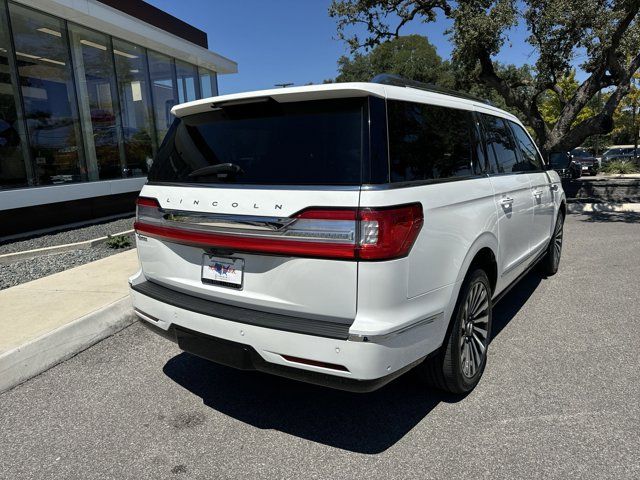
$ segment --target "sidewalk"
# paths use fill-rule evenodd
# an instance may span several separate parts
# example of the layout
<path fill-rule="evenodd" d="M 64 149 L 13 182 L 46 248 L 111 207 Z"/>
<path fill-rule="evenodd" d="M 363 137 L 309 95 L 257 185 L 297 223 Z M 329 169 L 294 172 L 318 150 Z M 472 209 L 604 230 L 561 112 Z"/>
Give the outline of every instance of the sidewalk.
<path fill-rule="evenodd" d="M 43 278 L 0 291 L 0 376 L 0 392 L 4 391 L 66 359 L 128 325 L 134 321 L 128 294 L 128 279 L 138 268 L 137 252 L 133 250 L 115 255 Z"/>

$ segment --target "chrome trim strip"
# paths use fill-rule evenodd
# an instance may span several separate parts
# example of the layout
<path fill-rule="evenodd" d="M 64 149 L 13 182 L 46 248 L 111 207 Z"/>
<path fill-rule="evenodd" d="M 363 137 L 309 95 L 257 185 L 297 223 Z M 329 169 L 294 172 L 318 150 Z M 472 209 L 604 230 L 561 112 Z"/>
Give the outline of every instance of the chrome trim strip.
<path fill-rule="evenodd" d="M 163 219 L 170 223 L 195 225 L 204 227 L 237 228 L 261 230 L 270 231 L 281 230 L 292 223 L 297 219 L 288 217 L 273 217 L 244 215 L 205 213 L 198 213 L 190 211 L 170 210 L 162 210 L 164 214 Z"/>
<path fill-rule="evenodd" d="M 519 261 L 512 265 L 507 269 L 502 272 L 501 277 L 508 274 L 516 268 L 524 263 L 528 260 L 538 255 L 548 246 L 544 244 L 536 250 L 531 252 L 527 255 L 520 259 Z"/>
<path fill-rule="evenodd" d="M 248 189 L 259 190 L 293 190 L 316 191 L 358 191 L 361 189 L 360 185 L 263 185 L 241 184 L 211 183 L 212 184 L 198 183 L 162 182 L 148 181 L 147 185 L 167 186 L 172 187 L 178 187 L 182 188 L 186 187 L 207 188 L 240 189 L 244 190 Z"/>
<path fill-rule="evenodd" d="M 361 342 L 378 343 L 391 338 L 405 333 L 408 331 L 421 326 L 433 323 L 438 320 L 444 317 L 444 311 L 422 319 L 401 328 L 382 335 L 371 335 L 349 334 L 348 341 Z"/>
<path fill-rule="evenodd" d="M 187 231 L 238 236 L 260 238 L 285 239 L 312 242 L 318 241 L 351 245 L 355 243 L 357 231 L 357 222 L 353 220 L 324 220 L 271 217 L 265 217 L 229 214 L 212 214 L 161 209 L 158 217 L 139 211 L 138 218 L 140 222 L 161 227 L 175 228 Z"/>
<path fill-rule="evenodd" d="M 136 315 L 142 319 L 146 321 L 150 321 L 155 323 L 159 322 L 159 319 L 147 314 L 136 308 L 132 309 Z"/>
<path fill-rule="evenodd" d="M 456 177 L 451 177 L 439 179 L 432 179 L 409 181 L 392 183 L 372 184 L 362 184 L 362 190 L 365 191 L 389 190 L 396 189 L 418 187 L 446 183 L 465 181 L 484 179 L 488 178 L 486 174 L 482 174 L 478 175 L 472 175 Z"/>

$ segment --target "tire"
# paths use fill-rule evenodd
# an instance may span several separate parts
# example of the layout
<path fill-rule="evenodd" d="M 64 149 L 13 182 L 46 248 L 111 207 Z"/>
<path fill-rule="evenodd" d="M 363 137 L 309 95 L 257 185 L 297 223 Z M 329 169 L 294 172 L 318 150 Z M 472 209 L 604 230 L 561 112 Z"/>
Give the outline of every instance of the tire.
<path fill-rule="evenodd" d="M 559 211 L 553 233 L 545 255 L 541 262 L 542 273 L 548 276 L 552 276 L 556 274 L 558 270 L 561 257 L 563 242 L 563 227 L 565 215 Z"/>
<path fill-rule="evenodd" d="M 427 381 L 429 385 L 449 393 L 462 394 L 472 391 L 479 381 L 486 365 L 487 351 L 491 333 L 492 308 L 491 285 L 488 277 L 483 269 L 475 269 L 464 281 L 458 297 L 452 319 L 452 323 L 442 346 L 436 354 L 425 361 L 424 368 Z"/>

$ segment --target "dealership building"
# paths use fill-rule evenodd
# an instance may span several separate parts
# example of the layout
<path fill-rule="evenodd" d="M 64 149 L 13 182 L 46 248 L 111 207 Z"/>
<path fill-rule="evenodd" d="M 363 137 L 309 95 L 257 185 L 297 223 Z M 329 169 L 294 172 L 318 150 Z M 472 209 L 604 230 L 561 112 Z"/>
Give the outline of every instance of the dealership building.
<path fill-rule="evenodd" d="M 238 72 L 236 63 L 208 49 L 206 33 L 140 0 L 0 0 L 0 238 L 34 230 L 130 212 L 157 150 L 171 122 L 170 108 L 178 103 L 217 95 L 217 75 Z"/>

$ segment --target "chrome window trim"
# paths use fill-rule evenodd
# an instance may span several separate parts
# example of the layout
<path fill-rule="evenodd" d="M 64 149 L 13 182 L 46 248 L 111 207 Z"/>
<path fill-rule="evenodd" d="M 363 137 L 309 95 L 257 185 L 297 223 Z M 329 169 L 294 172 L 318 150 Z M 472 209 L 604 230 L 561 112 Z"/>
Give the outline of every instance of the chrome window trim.
<path fill-rule="evenodd" d="M 185 187 L 208 188 L 238 189 L 269 190 L 290 190 L 313 191 L 360 191 L 360 185 L 269 185 L 247 184 L 236 184 L 210 183 L 206 184 L 202 183 L 165 182 L 147 181 L 147 185 L 161 186 L 178 187 L 185 188 Z"/>
<path fill-rule="evenodd" d="M 431 179 L 417 180 L 402 182 L 379 184 L 363 184 L 361 188 L 363 190 L 369 191 L 376 190 L 389 190 L 393 189 L 417 187 L 436 184 L 455 182 L 462 181 L 483 179 L 487 178 L 487 174 L 481 174 L 479 175 L 474 175 L 455 177 L 450 177 L 439 179 Z"/>

